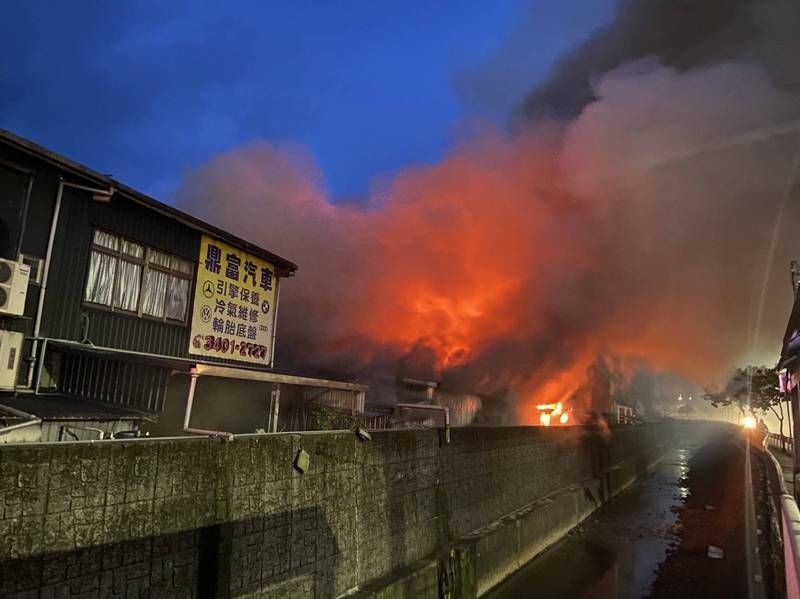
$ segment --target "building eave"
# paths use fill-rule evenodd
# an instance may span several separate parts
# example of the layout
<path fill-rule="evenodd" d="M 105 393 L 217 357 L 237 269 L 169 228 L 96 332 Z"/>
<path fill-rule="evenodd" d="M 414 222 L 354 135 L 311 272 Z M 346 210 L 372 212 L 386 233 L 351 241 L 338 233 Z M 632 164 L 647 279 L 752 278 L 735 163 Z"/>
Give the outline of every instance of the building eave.
<path fill-rule="evenodd" d="M 112 177 L 99 172 L 4 129 L 0 128 L 0 140 L 18 150 L 89 181 L 97 186 L 115 188 L 116 192 L 128 199 L 202 233 L 221 239 L 275 265 L 278 270 L 278 276 L 286 277 L 291 276 L 297 271 L 298 265 L 250 242 L 155 199 L 118 181 Z"/>

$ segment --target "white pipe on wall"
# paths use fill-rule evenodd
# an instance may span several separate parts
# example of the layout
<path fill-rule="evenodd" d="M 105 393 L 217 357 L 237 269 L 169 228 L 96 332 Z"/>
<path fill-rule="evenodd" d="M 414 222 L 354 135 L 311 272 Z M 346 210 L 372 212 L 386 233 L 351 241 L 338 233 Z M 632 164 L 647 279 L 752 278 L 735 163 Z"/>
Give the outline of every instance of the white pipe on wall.
<path fill-rule="evenodd" d="M 44 262 L 33 332 L 33 344 L 31 354 L 31 365 L 29 370 L 27 383 L 28 389 L 32 386 L 33 372 L 40 357 L 39 352 L 40 343 L 39 339 L 45 299 L 54 245 L 63 197 L 63 191 L 65 187 L 90 192 L 97 196 L 105 196 L 109 198 L 116 192 L 113 187 L 106 189 L 99 189 L 67 182 L 60 178 L 58 186 Z"/>
<path fill-rule="evenodd" d="M 0 404 L 0 409 L 10 413 L 27 419 L 26 421 L 8 426 L 0 429 L 0 434 L 4 434 L 16 430 L 41 423 L 41 419 L 34 415 L 12 407 Z"/>
<path fill-rule="evenodd" d="M 275 281 L 275 304 L 273 312 L 273 328 L 271 340 L 270 357 L 270 362 L 269 367 L 274 368 L 274 357 L 277 327 L 278 311 L 280 296 L 280 278 L 276 276 Z"/>
<path fill-rule="evenodd" d="M 114 187 L 107 189 L 99 189 L 67 182 L 60 178 L 58 187 L 45 257 L 44 265 L 33 335 L 35 339 L 39 337 L 44 304 L 52 257 L 53 248 L 58 225 L 63 195 L 63 191 L 65 187 L 90 192 L 96 195 L 111 197 L 115 191 Z"/>

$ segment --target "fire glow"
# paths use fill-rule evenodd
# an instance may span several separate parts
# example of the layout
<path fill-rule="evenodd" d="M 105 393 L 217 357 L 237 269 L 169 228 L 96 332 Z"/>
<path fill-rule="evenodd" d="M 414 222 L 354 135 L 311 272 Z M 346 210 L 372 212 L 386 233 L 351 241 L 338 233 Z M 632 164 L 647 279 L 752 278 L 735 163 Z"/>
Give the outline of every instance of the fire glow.
<path fill-rule="evenodd" d="M 728 323 L 747 321 L 750 281 L 734 266 L 759 253 L 757 231 L 771 230 L 770 207 L 752 211 L 751 198 L 775 198 L 769 179 L 752 173 L 785 172 L 795 152 L 778 144 L 752 152 L 719 152 L 703 158 L 670 163 L 668 168 L 640 168 L 641 163 L 707 144 L 787 110 L 762 74 L 743 67 L 721 67 L 685 74 L 653 63 L 633 72 L 610 72 L 596 81 L 594 102 L 572 121 L 548 127 L 528 126 L 511 135 L 487 129 L 459 146 L 436 165 L 403 170 L 360 203 L 335 203 L 325 194 L 321 176 L 308 154 L 262 143 L 225 154 L 191 176 L 178 196 L 186 208 L 298 262 L 298 276 L 282 285 L 277 360 L 283 366 L 311 366 L 344 373 L 378 373 L 441 381 L 446 388 L 503 399 L 516 423 L 552 425 L 579 421 L 591 409 L 586 398 L 597 394 L 587 373 L 600 356 L 613 356 L 615 369 L 626 361 L 703 380 L 720 375 L 738 358 L 744 333 Z M 725 112 L 734 96 L 742 110 Z M 561 411 L 535 409 L 547 404 L 562 405 Z M 726 214 L 725 228 L 719 226 L 719 214 Z"/>
<path fill-rule="evenodd" d="M 543 426 L 550 426 L 554 424 L 567 425 L 569 421 L 569 413 L 565 411 L 561 402 L 554 404 L 539 404 L 535 406 L 539 414 L 539 424 Z"/>

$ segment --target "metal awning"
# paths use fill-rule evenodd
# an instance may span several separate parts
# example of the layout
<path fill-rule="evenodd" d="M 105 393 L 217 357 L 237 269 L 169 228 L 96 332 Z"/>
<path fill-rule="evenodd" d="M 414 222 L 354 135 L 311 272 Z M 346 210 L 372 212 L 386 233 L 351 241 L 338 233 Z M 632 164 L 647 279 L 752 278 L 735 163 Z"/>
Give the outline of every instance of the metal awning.
<path fill-rule="evenodd" d="M 127 361 L 154 366 L 159 366 L 188 372 L 197 364 L 196 360 L 158 354 L 153 354 L 96 345 L 69 340 L 45 338 L 46 348 L 91 355 L 110 358 L 123 358 Z"/>
<path fill-rule="evenodd" d="M 366 392 L 370 386 L 365 384 L 337 381 L 284 374 L 268 371 L 260 371 L 205 364 L 197 364 L 196 373 L 201 376 L 206 376 L 282 384 L 306 386 L 349 391 L 358 392 Z"/>
<path fill-rule="evenodd" d="M 364 384 L 286 374 L 256 368 L 252 366 L 223 366 L 195 359 L 145 353 L 115 348 L 98 346 L 74 341 L 47 338 L 47 348 L 111 358 L 123 358 L 128 361 L 168 368 L 188 374 L 193 372 L 201 376 L 205 376 L 292 385 L 308 386 L 358 392 L 366 392 L 370 386 Z"/>
<path fill-rule="evenodd" d="M 45 421 L 59 421 L 72 420 L 81 421 L 154 420 L 157 414 L 115 404 L 74 397 L 56 393 L 38 395 L 27 394 L 7 395 L 0 395 L 0 412 L 8 408 L 33 415 Z"/>
<path fill-rule="evenodd" d="M 368 385 L 284 374 L 265 372 L 205 364 L 198 364 L 189 374 L 190 378 L 183 427 L 183 432 L 192 434 L 223 438 L 227 440 L 233 440 L 234 436 L 232 432 L 196 428 L 191 426 L 191 417 L 197 380 L 201 377 L 213 377 L 269 383 L 276 384 L 272 399 L 273 403 L 270 410 L 273 414 L 273 428 L 272 432 L 276 432 L 280 384 L 306 386 L 327 389 L 343 390 L 355 393 L 360 399 L 361 409 L 363 410 L 364 397 L 368 389 Z"/>

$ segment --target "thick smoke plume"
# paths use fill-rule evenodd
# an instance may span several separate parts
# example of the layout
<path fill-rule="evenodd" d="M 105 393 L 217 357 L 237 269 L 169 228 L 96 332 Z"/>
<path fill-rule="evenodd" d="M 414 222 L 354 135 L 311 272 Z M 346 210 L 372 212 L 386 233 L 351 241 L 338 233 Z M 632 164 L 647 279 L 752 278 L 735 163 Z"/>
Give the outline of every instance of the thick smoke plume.
<path fill-rule="evenodd" d="M 756 62 L 762 66 L 773 83 L 782 88 L 800 90 L 800 72 L 796 67 L 796 59 L 800 54 L 800 8 L 795 0 L 619 0 L 613 21 L 561 58 L 549 78 L 532 90 L 522 103 L 519 116 L 528 120 L 545 116 L 576 117 L 587 104 L 598 99 L 595 83 L 601 76 L 627 63 L 655 56 L 661 64 L 683 72 L 700 67 L 727 62 Z"/>
<path fill-rule="evenodd" d="M 633 382 L 642 368 L 710 382 L 742 359 L 773 359 L 791 298 L 785 267 L 793 256 L 788 226 L 777 247 L 759 347 L 752 347 L 753 322 L 777 208 L 784 199 L 800 137 L 800 97 L 780 66 L 784 57 L 765 41 L 775 6 L 794 18 L 800 11 L 775 2 L 717 2 L 621 2 L 618 19 L 564 59 L 544 85 L 534 89 L 521 105 L 512 134 L 483 128 L 434 167 L 407 169 L 359 205 L 333 204 L 324 191 L 321 175 L 303 149 L 257 143 L 220 156 L 189 176 L 178 197 L 181 206 L 299 262 L 298 276 L 282 285 L 277 355 L 283 366 L 308 365 L 359 374 L 372 373 L 443 379 L 450 387 L 507 398 L 522 423 L 534 420 L 534 402 L 579 398 L 588 370 L 600 357 Z M 713 30 L 713 37 L 694 30 L 676 38 L 657 29 L 655 18 L 678 30 L 678 21 Z M 784 217 L 796 223 L 800 210 L 792 189 Z M 732 37 L 746 31 L 744 48 Z M 690 15 L 704 14 L 709 18 L 693 22 Z"/>

